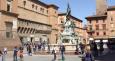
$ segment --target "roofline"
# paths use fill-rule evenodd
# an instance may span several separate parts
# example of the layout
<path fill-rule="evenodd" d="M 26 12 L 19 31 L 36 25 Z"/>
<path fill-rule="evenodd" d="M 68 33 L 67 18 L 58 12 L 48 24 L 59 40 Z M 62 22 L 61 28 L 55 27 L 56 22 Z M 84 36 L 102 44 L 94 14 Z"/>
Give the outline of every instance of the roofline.
<path fill-rule="evenodd" d="M 99 18 L 97 19 L 102 18 L 106 18 L 107 16 L 108 15 L 103 15 L 97 16 L 99 15 L 95 15 L 93 16 L 89 16 L 84 19 L 96 19 Z"/>
<path fill-rule="evenodd" d="M 33 2 L 35 2 L 33 3 L 39 4 L 47 8 L 52 7 L 54 7 L 56 9 L 60 8 L 56 5 L 54 4 L 47 4 L 38 0 L 28 0 Z"/>
<path fill-rule="evenodd" d="M 83 21 L 79 19 L 72 15 L 70 16 L 75 19 L 81 21 L 79 22 L 83 22 Z M 59 13 L 58 16 L 65 15 L 67 14 L 65 13 Z"/>
<path fill-rule="evenodd" d="M 58 9 L 59 7 L 57 5 L 53 4 L 49 4 L 48 7 L 55 7 L 53 8 Z"/>
<path fill-rule="evenodd" d="M 109 6 L 107 10 L 109 11 L 114 10 L 115 10 L 115 6 Z"/>
<path fill-rule="evenodd" d="M 35 2 L 33 3 L 39 4 L 45 7 L 47 7 L 47 4 L 38 0 L 28 0 L 33 2 Z"/>

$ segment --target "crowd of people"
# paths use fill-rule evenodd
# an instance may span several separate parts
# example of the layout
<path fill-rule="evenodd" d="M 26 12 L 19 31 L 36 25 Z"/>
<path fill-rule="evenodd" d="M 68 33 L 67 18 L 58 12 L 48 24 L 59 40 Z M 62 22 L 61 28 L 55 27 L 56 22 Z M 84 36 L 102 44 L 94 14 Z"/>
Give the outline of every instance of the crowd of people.
<path fill-rule="evenodd" d="M 89 43 L 91 44 L 85 45 L 81 43 L 78 45 L 77 44 L 76 51 L 78 51 L 78 53 L 84 55 L 82 57 L 82 61 L 93 61 L 95 57 L 97 57 L 103 55 L 104 47 L 103 48 L 104 43 L 102 41 L 98 43 L 92 41 L 92 42 Z M 28 55 L 31 56 L 32 56 L 33 53 L 36 54 L 36 52 L 41 51 L 45 51 L 46 50 L 46 44 L 44 43 L 37 43 L 39 44 L 33 43 L 28 43 L 23 46 L 19 47 L 15 46 L 13 50 L 13 60 L 15 61 L 19 61 L 17 60 L 23 61 L 24 47 L 26 50 Z M 47 46 L 48 47 L 47 50 L 48 52 L 53 54 L 54 59 L 52 60 L 55 61 L 57 57 L 56 55 L 57 53 L 57 49 L 55 47 L 57 46 L 52 47 L 54 48 L 50 50 L 50 46 L 48 44 Z M 6 47 L 1 51 L 0 52 L 0 61 L 5 61 L 5 55 L 7 55 L 7 48 Z M 64 55 L 65 51 L 66 50 L 64 45 L 60 45 L 59 47 L 59 51 L 62 58 L 63 61 L 65 59 Z M 107 43 L 109 49 L 113 49 L 109 46 L 111 46 L 110 43 Z"/>
<path fill-rule="evenodd" d="M 57 55 L 55 45 L 52 50 L 50 47 L 52 46 L 46 45 L 46 44 L 45 42 L 40 43 L 36 43 L 28 42 L 30 43 L 25 43 L 23 46 L 19 47 L 20 46 L 15 46 L 13 49 L 13 61 L 23 61 L 23 56 L 25 52 L 24 51 L 26 51 L 26 53 L 30 56 L 32 56 L 32 54 L 36 54 L 38 52 L 42 51 L 46 51 L 47 50 L 47 53 L 49 53 L 50 55 L 50 53 L 54 55 L 54 59 L 53 60 L 55 61 L 56 59 L 56 53 Z M 4 49 L 0 51 L 0 61 L 5 61 L 8 49 L 5 47 Z M 65 46 L 61 45 L 59 49 L 61 56 L 62 54 L 62 59 L 64 59 Z M 47 46 L 47 49 L 46 50 L 46 46 Z"/>
<path fill-rule="evenodd" d="M 23 47 L 19 47 L 15 46 L 13 50 L 13 61 L 23 61 Z M 6 61 L 6 56 L 8 51 L 6 47 L 2 50 L 0 50 L 0 61 Z"/>
<path fill-rule="evenodd" d="M 97 42 L 92 41 L 87 45 L 85 45 L 81 43 L 79 45 L 80 50 L 79 48 L 80 52 L 78 53 L 82 54 L 82 61 L 94 61 L 96 56 L 97 57 L 98 57 L 103 55 L 104 53 L 104 49 L 105 51 L 104 45 L 106 44 L 108 51 L 109 52 L 110 50 L 110 52 L 114 49 L 110 43 L 108 42 L 104 43 L 103 41 Z M 115 45 L 115 44 L 114 43 L 114 45 Z"/>

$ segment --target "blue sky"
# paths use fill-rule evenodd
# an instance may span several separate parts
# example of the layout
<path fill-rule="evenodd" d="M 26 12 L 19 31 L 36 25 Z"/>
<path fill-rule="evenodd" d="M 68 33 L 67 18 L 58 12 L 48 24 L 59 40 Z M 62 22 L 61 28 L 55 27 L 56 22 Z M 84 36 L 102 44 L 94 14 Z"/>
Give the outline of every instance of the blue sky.
<path fill-rule="evenodd" d="M 76 17 L 84 21 L 82 22 L 85 24 L 86 24 L 86 20 L 85 17 L 92 15 L 94 15 L 96 10 L 95 6 L 96 8 L 96 5 L 95 0 L 69 0 L 70 5 L 71 9 L 71 14 Z M 67 6 L 67 0 L 40 0 L 48 4 L 54 4 L 58 6 L 59 8 L 59 12 L 66 12 Z M 109 6 L 114 5 L 115 5 L 115 0 L 108 0 L 107 2 Z"/>

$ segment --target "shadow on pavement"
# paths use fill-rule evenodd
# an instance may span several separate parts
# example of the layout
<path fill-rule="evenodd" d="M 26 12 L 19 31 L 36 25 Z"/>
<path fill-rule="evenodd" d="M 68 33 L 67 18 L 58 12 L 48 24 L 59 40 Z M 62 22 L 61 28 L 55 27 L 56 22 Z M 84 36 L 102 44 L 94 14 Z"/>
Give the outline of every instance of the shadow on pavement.
<path fill-rule="evenodd" d="M 115 61 L 115 52 L 110 53 L 109 51 L 107 54 L 100 56 L 95 58 L 96 61 Z"/>

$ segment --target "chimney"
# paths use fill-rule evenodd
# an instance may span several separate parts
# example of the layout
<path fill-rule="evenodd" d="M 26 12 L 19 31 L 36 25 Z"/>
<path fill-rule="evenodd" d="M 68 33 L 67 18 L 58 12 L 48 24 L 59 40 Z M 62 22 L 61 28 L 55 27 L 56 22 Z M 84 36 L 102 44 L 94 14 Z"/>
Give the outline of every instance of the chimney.
<path fill-rule="evenodd" d="M 107 11 L 107 0 L 96 0 L 96 15 L 105 15 Z"/>

